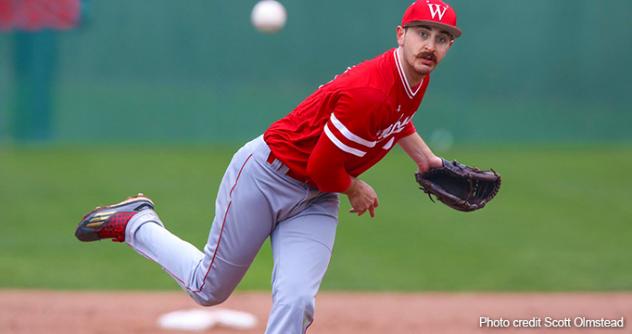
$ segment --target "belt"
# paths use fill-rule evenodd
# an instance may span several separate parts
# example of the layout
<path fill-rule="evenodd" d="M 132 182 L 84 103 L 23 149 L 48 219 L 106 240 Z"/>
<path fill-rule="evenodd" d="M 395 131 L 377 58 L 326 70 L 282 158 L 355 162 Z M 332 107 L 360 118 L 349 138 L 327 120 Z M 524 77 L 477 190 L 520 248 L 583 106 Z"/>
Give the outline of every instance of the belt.
<path fill-rule="evenodd" d="M 301 182 L 308 183 L 308 179 L 307 181 L 305 177 L 302 177 L 295 173 L 284 164 L 284 165 L 287 169 L 286 175 L 296 180 Z M 266 161 L 270 164 L 271 164 L 276 160 L 277 160 L 282 163 L 282 161 L 276 157 L 272 151 L 271 150 Z"/>

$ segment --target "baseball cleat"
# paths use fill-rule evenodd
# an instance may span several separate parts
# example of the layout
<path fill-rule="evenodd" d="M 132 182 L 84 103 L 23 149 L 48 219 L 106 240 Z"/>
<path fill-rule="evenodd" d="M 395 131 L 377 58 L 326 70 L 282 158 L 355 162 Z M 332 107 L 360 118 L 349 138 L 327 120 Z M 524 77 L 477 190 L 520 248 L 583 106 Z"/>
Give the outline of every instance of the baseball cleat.
<path fill-rule="evenodd" d="M 125 232 L 127 224 L 132 217 L 142 210 L 150 209 L 154 209 L 154 204 L 152 200 L 140 193 L 136 196 L 131 197 L 121 202 L 103 207 L 99 207 L 85 215 L 75 231 L 75 236 L 81 241 L 92 241 L 111 238 L 115 242 L 125 242 Z"/>

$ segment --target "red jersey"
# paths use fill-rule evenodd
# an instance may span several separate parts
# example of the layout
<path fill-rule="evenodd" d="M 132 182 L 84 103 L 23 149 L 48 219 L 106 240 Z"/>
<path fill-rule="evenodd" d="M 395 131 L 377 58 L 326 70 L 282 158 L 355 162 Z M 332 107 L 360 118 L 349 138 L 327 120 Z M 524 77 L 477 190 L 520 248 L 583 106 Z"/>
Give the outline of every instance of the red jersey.
<path fill-rule="evenodd" d="M 265 131 L 264 138 L 275 157 L 285 164 L 297 178 L 317 186 L 322 191 L 344 191 L 351 184 L 350 176 L 358 176 L 381 160 L 392 148 L 400 138 L 413 134 L 416 130 L 411 120 L 420 105 L 429 81 L 428 74 L 417 87 L 410 87 L 404 73 L 397 48 L 392 49 L 375 58 L 361 63 L 348 69 L 328 83 L 321 86 L 285 117 L 274 123 Z"/>

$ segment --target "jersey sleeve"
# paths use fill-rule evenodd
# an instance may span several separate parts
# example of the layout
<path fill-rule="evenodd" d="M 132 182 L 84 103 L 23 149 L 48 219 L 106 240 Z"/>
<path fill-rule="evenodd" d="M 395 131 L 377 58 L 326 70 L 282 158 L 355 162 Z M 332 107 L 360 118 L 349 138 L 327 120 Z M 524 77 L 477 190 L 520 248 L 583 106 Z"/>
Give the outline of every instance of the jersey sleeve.
<path fill-rule="evenodd" d="M 323 133 L 320 137 L 308 160 L 307 169 L 307 173 L 310 179 L 321 192 L 344 192 L 349 188 L 352 182 L 352 178 L 345 169 L 346 154 L 338 149 Z"/>
<path fill-rule="evenodd" d="M 400 133 L 399 136 L 399 138 L 403 138 L 408 136 L 416 132 L 416 129 L 412 121 L 413 120 L 411 120 Z"/>
<path fill-rule="evenodd" d="M 342 93 L 336 101 L 331 114 L 324 127 L 321 135 L 308 161 L 307 171 L 310 178 L 316 185 L 320 191 L 329 192 L 344 192 L 350 185 L 352 180 L 345 168 L 345 162 L 349 159 L 355 157 L 363 157 L 369 149 L 377 145 L 377 134 L 379 126 L 379 119 L 383 115 L 384 101 L 381 94 L 371 89 L 360 89 Z"/>
<path fill-rule="evenodd" d="M 323 130 L 323 133 L 329 141 L 341 151 L 347 154 L 358 157 L 362 157 L 366 154 L 367 150 L 373 148 L 377 143 L 377 139 L 380 118 L 384 116 L 385 100 L 382 94 L 378 90 L 367 88 L 358 88 L 342 94 L 337 100 L 334 108 Z"/>

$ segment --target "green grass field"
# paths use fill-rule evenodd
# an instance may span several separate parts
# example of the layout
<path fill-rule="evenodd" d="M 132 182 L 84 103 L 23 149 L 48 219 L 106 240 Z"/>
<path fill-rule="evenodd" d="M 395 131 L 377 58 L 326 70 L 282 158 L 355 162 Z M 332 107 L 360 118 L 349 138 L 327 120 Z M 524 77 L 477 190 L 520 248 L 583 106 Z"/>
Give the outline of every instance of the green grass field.
<path fill-rule="evenodd" d="M 632 267 L 628 258 L 632 251 L 632 177 L 632 145 L 499 148 L 486 147 L 454 150 L 443 155 L 484 167 L 492 166 L 503 175 L 503 185 L 497 199 L 481 212 L 460 213 L 431 202 L 413 183 L 413 166 L 399 149 L 364 177 L 378 192 L 381 204 L 375 219 L 347 214 L 348 202 L 342 197 L 341 219 L 332 261 L 323 285 L 323 289 L 427 291 L 527 291 L 632 290 Z M 222 174 L 235 147 L 162 147 L 110 148 L 0 148 L 0 288 L 104 289 L 177 289 L 176 284 L 156 265 L 137 255 L 128 247 L 107 241 L 85 244 L 75 240 L 73 232 L 83 213 L 97 205 L 113 202 L 140 191 L 153 197 L 163 220 L 173 232 L 199 247 L 206 241 L 213 213 L 213 200 Z M 272 264 L 269 247 L 267 243 L 241 285 L 240 289 L 268 289 Z"/>

